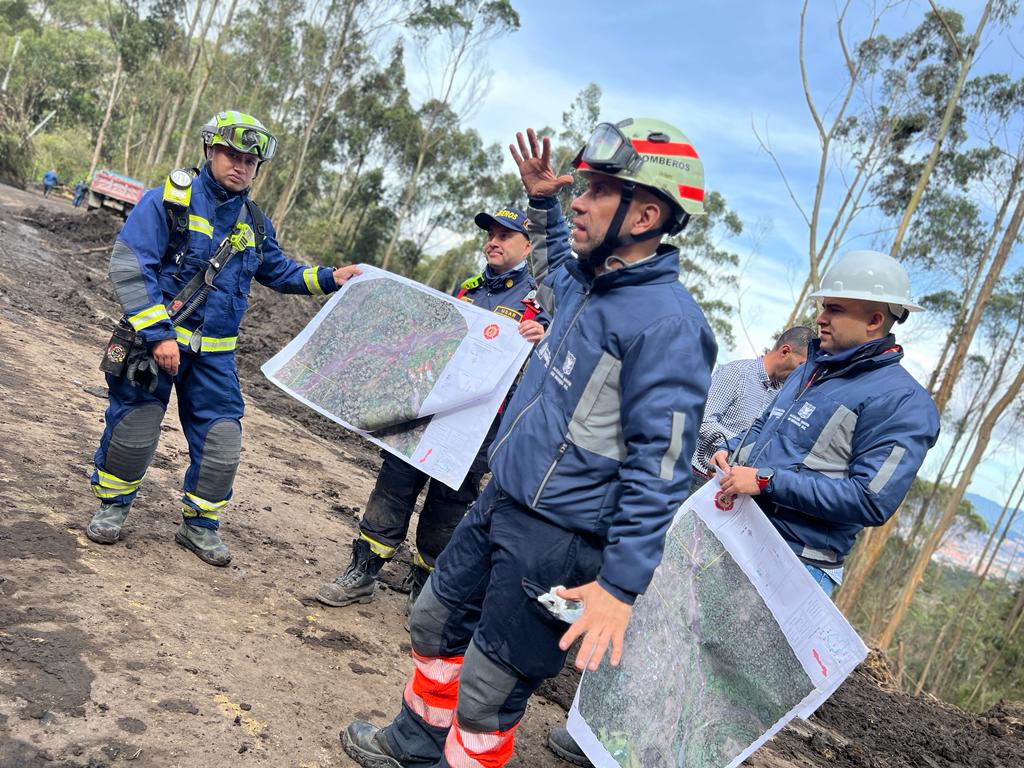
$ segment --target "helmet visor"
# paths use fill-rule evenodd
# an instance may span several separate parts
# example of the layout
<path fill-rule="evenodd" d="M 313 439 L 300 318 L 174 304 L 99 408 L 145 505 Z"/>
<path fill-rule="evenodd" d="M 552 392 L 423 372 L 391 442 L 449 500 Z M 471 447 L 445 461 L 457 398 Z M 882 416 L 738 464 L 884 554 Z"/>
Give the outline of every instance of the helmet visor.
<path fill-rule="evenodd" d="M 580 151 L 574 162 L 574 167 L 585 169 L 584 165 L 597 171 L 614 174 L 624 171 L 635 172 L 642 164 L 642 158 L 618 127 L 609 123 L 601 123 L 595 129 L 586 144 Z"/>
<path fill-rule="evenodd" d="M 256 126 L 243 124 L 234 124 L 217 127 L 217 134 L 224 143 L 240 152 L 256 154 L 264 161 L 269 160 L 275 155 L 277 143 L 276 139 L 264 129 Z"/>

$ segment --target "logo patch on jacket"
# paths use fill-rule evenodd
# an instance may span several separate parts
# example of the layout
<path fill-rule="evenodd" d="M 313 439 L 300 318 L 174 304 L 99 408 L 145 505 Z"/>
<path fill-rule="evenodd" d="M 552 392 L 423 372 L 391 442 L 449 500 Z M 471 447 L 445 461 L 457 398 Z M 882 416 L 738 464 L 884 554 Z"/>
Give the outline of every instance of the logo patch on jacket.
<path fill-rule="evenodd" d="M 787 421 L 793 424 L 802 430 L 806 430 L 810 425 L 808 420 L 816 409 L 816 406 L 809 402 L 803 404 L 797 412 L 788 414 Z"/>
<path fill-rule="evenodd" d="M 571 373 L 574 367 L 576 361 L 576 357 L 572 353 L 567 351 L 565 360 L 562 366 L 562 372 L 567 376 Z"/>

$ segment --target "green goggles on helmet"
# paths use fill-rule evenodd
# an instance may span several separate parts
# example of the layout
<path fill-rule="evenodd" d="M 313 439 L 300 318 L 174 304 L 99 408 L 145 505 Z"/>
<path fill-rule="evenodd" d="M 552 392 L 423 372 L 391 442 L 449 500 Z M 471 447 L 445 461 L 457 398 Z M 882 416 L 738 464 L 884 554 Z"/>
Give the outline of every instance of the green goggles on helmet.
<path fill-rule="evenodd" d="M 276 152 L 277 142 L 275 138 L 263 128 L 247 124 L 232 124 L 218 127 L 210 144 L 219 143 L 218 139 L 228 146 L 240 152 L 251 154 L 257 154 L 262 161 L 270 160 Z"/>
<path fill-rule="evenodd" d="M 587 142 L 574 159 L 573 166 L 579 170 L 591 170 L 612 174 L 624 172 L 635 173 L 640 169 L 644 161 L 631 142 L 618 127 L 610 123 L 600 123 L 594 130 Z"/>

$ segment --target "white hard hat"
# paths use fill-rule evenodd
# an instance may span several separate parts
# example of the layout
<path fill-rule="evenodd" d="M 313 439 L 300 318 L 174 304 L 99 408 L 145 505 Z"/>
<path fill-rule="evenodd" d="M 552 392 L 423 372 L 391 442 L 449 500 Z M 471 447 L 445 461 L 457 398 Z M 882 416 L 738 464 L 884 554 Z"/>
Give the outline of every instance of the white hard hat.
<path fill-rule="evenodd" d="M 909 275 L 897 260 L 882 252 L 869 250 L 857 250 L 845 253 L 823 276 L 819 290 L 810 294 L 809 298 L 819 300 L 827 298 L 846 298 L 887 304 L 891 313 L 899 322 L 903 322 L 911 311 L 923 311 L 924 308 L 911 299 Z"/>

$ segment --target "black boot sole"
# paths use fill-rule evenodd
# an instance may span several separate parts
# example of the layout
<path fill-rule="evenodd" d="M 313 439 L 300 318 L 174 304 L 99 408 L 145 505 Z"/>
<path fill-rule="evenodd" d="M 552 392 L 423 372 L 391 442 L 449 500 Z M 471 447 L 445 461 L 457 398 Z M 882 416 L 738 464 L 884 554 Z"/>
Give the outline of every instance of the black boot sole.
<path fill-rule="evenodd" d="M 333 607 L 343 607 L 354 604 L 364 604 L 372 602 L 375 598 L 375 594 L 348 599 L 339 601 L 326 598 L 317 593 L 314 598 L 322 604 Z"/>
<path fill-rule="evenodd" d="M 402 764 L 397 760 L 393 758 L 369 752 L 354 743 L 350 738 L 347 730 L 341 732 L 341 740 L 344 751 L 357 763 L 364 768 L 403 768 Z"/>
<path fill-rule="evenodd" d="M 561 747 L 549 738 L 547 741 L 547 746 L 551 752 L 561 759 L 575 765 L 593 768 L 593 763 L 584 754 L 571 752 Z"/>
<path fill-rule="evenodd" d="M 209 565 L 216 567 L 226 567 L 231 561 L 230 557 L 225 561 L 213 561 L 206 558 L 205 552 L 188 539 L 176 532 L 175 535 L 175 542 L 186 549 L 194 553 L 200 560 Z"/>
<path fill-rule="evenodd" d="M 120 529 L 113 538 L 101 537 L 97 534 L 95 534 L 87 527 L 84 532 L 87 538 L 96 543 L 104 545 L 110 545 L 115 543 L 120 539 L 121 533 Z"/>

